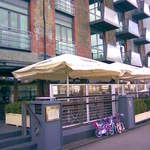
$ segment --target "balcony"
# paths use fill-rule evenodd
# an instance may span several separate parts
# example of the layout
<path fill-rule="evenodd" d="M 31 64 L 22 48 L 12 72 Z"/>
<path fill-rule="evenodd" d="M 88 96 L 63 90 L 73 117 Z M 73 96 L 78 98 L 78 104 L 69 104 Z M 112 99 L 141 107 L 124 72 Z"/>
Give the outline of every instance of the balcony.
<path fill-rule="evenodd" d="M 27 51 L 31 51 L 32 40 L 32 36 L 30 32 L 22 31 L 6 27 L 0 26 L 0 47 L 9 49 L 20 50 Z"/>
<path fill-rule="evenodd" d="M 74 54 L 75 56 L 76 52 L 76 48 L 74 43 L 72 42 L 69 43 L 68 41 L 68 43 L 63 41 L 60 41 L 56 40 L 56 55 L 67 54 Z"/>
<path fill-rule="evenodd" d="M 144 28 L 141 35 L 137 40 L 136 38 L 134 42 L 139 45 L 143 44 L 147 44 L 150 43 L 150 30 L 149 30 L 145 28 Z"/>
<path fill-rule="evenodd" d="M 114 7 L 118 10 L 122 12 L 125 12 L 130 11 L 134 9 L 138 8 L 137 0 L 113 0 L 114 2 Z"/>
<path fill-rule="evenodd" d="M 75 15 L 75 10 L 74 6 L 71 2 L 71 0 L 55 0 L 55 9 L 62 12 L 66 13 L 73 16 Z"/>
<path fill-rule="evenodd" d="M 115 62 L 123 62 L 123 60 L 120 48 L 117 47 L 109 44 L 105 45 L 101 45 L 102 48 L 98 47 L 92 47 L 92 58 L 99 61 Z"/>
<path fill-rule="evenodd" d="M 142 62 L 140 53 L 134 52 L 132 50 L 131 55 L 131 65 L 135 66 L 142 67 Z"/>
<path fill-rule="evenodd" d="M 111 9 L 107 7 L 93 7 L 95 8 L 90 9 L 90 22 L 91 30 L 92 34 L 96 33 L 100 31 L 103 32 L 113 30 L 119 28 L 119 24 L 118 15 L 116 12 Z"/>
<path fill-rule="evenodd" d="M 148 4 L 143 0 L 144 1 L 139 1 L 139 5 L 138 9 L 137 9 L 134 11 L 132 13 L 133 18 L 137 20 L 140 20 L 150 17 L 150 8 Z"/>
<path fill-rule="evenodd" d="M 139 31 L 138 24 L 130 20 L 128 20 L 127 23 L 128 24 L 121 27 L 117 30 L 116 31 L 116 35 L 117 39 L 123 40 L 127 40 L 137 38 L 140 36 Z"/>

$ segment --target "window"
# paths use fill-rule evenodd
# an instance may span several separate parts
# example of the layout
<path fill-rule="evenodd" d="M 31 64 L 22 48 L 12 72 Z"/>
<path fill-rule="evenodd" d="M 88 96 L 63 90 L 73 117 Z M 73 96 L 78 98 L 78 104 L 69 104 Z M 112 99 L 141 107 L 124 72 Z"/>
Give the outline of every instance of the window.
<path fill-rule="evenodd" d="M 61 14 L 56 12 L 56 40 L 64 41 L 65 42 L 70 43 L 68 42 L 72 43 L 73 39 L 73 28 L 72 30 L 73 24 L 73 20 L 72 18 Z"/>
<path fill-rule="evenodd" d="M 58 55 L 64 53 L 75 54 L 75 47 L 73 41 L 73 28 L 71 27 L 73 27 L 72 23 L 73 25 L 73 20 L 72 18 L 56 12 L 56 54 Z"/>
<path fill-rule="evenodd" d="M 26 50 L 30 50 L 31 46 L 30 41 L 31 41 L 28 30 L 29 30 L 28 25 L 29 25 L 28 18 L 28 7 L 27 2 L 21 2 L 20 4 L 24 5 L 22 6 L 16 5 L 5 2 L 0 2 L 1 7 L 0 10 L 0 18 L 1 26 L 0 31 L 1 29 L 0 35 L 1 39 L 0 40 L 0 46 L 6 47 L 7 48 L 22 49 Z"/>
<path fill-rule="evenodd" d="M 103 34 L 93 34 L 92 36 L 91 34 L 91 39 L 92 53 L 92 58 L 98 60 L 102 60 L 104 57 L 104 51 L 103 38 Z"/>
<path fill-rule="evenodd" d="M 0 20 L 1 26 L 8 26 L 8 11 L 3 9 L 0 9 Z"/>

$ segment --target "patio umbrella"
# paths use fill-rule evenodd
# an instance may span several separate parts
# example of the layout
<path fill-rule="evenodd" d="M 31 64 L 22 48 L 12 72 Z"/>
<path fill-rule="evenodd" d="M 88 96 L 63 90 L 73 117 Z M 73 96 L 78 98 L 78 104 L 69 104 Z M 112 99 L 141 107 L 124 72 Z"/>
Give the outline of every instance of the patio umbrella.
<path fill-rule="evenodd" d="M 47 80 L 66 80 L 67 82 L 67 91 L 69 91 L 69 77 L 73 78 L 88 79 L 96 79 L 105 78 L 105 79 L 109 78 L 113 79 L 118 78 L 122 75 L 122 72 L 121 71 L 117 69 L 112 67 L 108 64 L 90 59 L 74 55 L 69 54 L 65 54 L 63 55 L 57 56 L 40 62 L 26 67 L 13 72 L 13 75 L 18 79 L 25 79 L 32 80 L 36 79 Z"/>
<path fill-rule="evenodd" d="M 69 54 L 65 54 L 63 55 L 54 57 L 26 67 L 13 72 L 13 75 L 18 79 L 33 79 L 52 80 L 62 80 L 67 78 L 67 76 L 71 77 L 72 78 L 84 78 L 88 79 L 103 78 L 117 78 L 121 76 L 121 71 L 117 69 L 112 67 L 108 64 L 90 59 L 82 57 Z"/>
<path fill-rule="evenodd" d="M 110 64 L 110 66 L 114 67 L 119 70 L 122 71 L 122 77 L 121 75 L 120 79 L 133 80 L 149 79 L 150 79 L 150 69 L 145 67 L 137 67 L 126 64 L 122 64 L 122 63 L 115 62 L 115 63 Z"/>

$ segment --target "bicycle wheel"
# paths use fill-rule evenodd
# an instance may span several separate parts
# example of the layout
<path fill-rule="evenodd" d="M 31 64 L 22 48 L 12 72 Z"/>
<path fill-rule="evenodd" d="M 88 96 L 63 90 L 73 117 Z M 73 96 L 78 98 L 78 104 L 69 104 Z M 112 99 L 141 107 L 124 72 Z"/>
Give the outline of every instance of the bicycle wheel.
<path fill-rule="evenodd" d="M 95 132 L 96 137 L 98 138 L 102 137 L 102 133 L 101 130 L 96 129 Z"/>
<path fill-rule="evenodd" d="M 119 133 L 120 134 L 124 132 L 125 128 L 123 123 L 121 122 L 120 122 L 116 124 L 117 133 Z"/>

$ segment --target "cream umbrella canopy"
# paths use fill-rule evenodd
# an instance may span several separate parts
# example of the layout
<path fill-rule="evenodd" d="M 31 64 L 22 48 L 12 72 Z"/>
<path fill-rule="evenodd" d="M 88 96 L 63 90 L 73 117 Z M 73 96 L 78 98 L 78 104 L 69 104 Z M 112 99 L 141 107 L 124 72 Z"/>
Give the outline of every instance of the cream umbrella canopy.
<path fill-rule="evenodd" d="M 57 56 L 26 67 L 13 72 L 13 75 L 18 79 L 30 79 L 35 80 L 33 79 L 50 80 L 62 80 L 66 79 L 66 76 L 69 75 L 69 77 L 74 78 L 98 79 L 99 78 L 117 78 L 121 76 L 122 74 L 122 72 L 121 71 L 117 69 L 112 67 L 108 64 L 90 59 L 82 57 L 69 54 L 65 54 L 63 55 Z"/>
<path fill-rule="evenodd" d="M 122 77 L 121 75 L 120 79 L 131 80 L 137 80 L 146 79 L 150 79 L 150 69 L 145 67 L 137 67 L 126 64 L 122 64 L 122 63 L 115 62 L 115 63 L 110 64 L 110 66 L 114 67 L 119 70 L 122 71 Z"/>
<path fill-rule="evenodd" d="M 109 64 L 108 64 L 90 59 L 82 57 L 69 54 L 65 54 L 63 55 L 57 56 L 40 62 L 26 67 L 13 72 L 13 75 L 18 79 L 28 79 L 32 80 L 36 79 L 47 80 L 66 80 L 67 82 L 67 93 L 69 93 L 69 77 L 73 78 L 95 79 L 105 78 L 105 79 L 109 78 L 114 79 L 119 78 L 122 74 L 123 73 L 119 70 L 115 68 L 110 67 Z"/>

